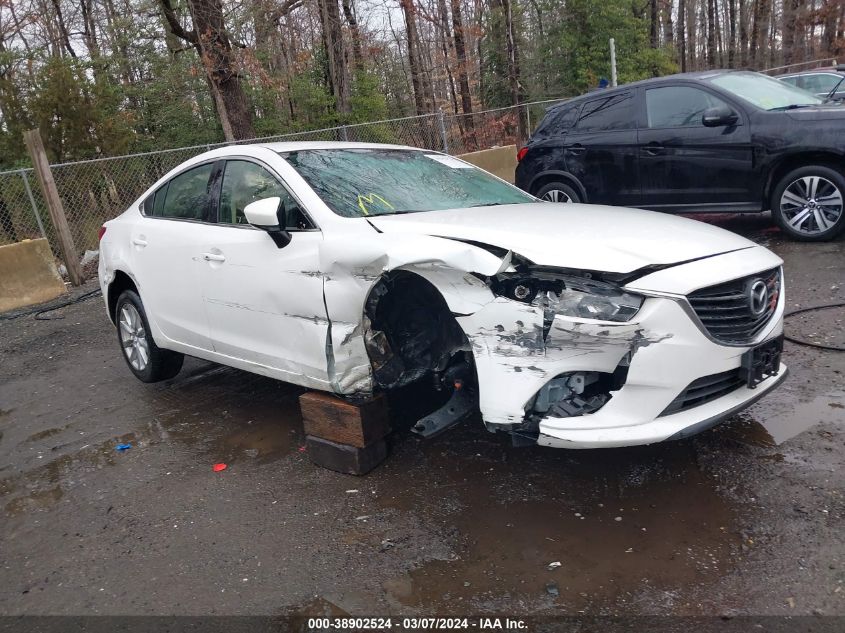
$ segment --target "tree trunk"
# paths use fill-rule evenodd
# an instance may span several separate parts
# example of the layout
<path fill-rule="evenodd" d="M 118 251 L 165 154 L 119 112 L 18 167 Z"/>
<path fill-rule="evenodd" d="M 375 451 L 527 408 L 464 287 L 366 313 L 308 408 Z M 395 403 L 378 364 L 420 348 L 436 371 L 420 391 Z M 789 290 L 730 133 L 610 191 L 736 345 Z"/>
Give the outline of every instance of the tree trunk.
<path fill-rule="evenodd" d="M 318 7 L 322 24 L 322 37 L 328 65 L 328 82 L 335 99 L 337 112 L 343 115 L 347 115 L 351 112 L 347 62 L 345 49 L 343 42 L 340 13 L 337 0 L 319 0 Z"/>
<path fill-rule="evenodd" d="M 659 47 L 659 23 L 658 0 L 649 0 L 650 33 L 650 42 L 651 48 L 655 49 Z"/>
<path fill-rule="evenodd" d="M 461 0 L 451 0 L 453 31 L 454 43 L 458 65 L 458 80 L 461 97 L 461 106 L 464 114 L 472 114 L 472 102 L 468 78 L 467 58 L 465 42 L 463 21 L 461 4 Z M 472 129 L 472 117 L 466 117 L 467 121 L 467 127 Z"/>
<path fill-rule="evenodd" d="M 716 36 L 717 38 L 715 18 L 716 20 L 716 0 L 708 0 L 707 13 L 707 67 L 713 69 L 716 65 Z"/>
<path fill-rule="evenodd" d="M 502 7 L 505 19 L 505 26 L 508 60 L 508 80 L 511 96 L 511 103 L 515 106 L 523 102 L 523 92 L 521 79 L 518 44 L 513 7 L 514 0 L 502 0 Z M 517 143 L 521 143 L 527 139 L 527 125 L 523 111 L 519 109 L 517 113 L 518 131 Z"/>
<path fill-rule="evenodd" d="M 736 68 L 736 52 L 737 12 L 737 0 L 728 0 L 729 22 L 728 64 L 729 68 Z"/>
<path fill-rule="evenodd" d="M 225 29 L 221 0 L 187 0 L 193 24 L 193 30 L 189 31 L 182 27 L 177 17 L 170 0 L 159 0 L 172 33 L 194 46 L 203 64 L 211 93 L 226 140 L 230 141 L 254 138 L 253 113 L 234 65 L 231 44 Z"/>
<path fill-rule="evenodd" d="M 678 32 L 677 36 L 678 40 L 678 55 L 680 63 L 681 72 L 687 72 L 687 60 L 686 25 L 685 19 L 686 15 L 686 0 L 679 0 L 678 9 Z"/>
<path fill-rule="evenodd" d="M 341 0 L 346 21 L 349 27 L 352 44 L 353 58 L 353 63 L 356 73 L 364 70 L 363 61 L 360 30 L 359 29 L 353 5 L 353 0 Z"/>
<path fill-rule="evenodd" d="M 798 0 L 784 0 L 783 5 L 783 20 L 782 35 L 783 63 L 786 65 L 793 63 L 795 51 L 796 20 L 798 9 Z"/>
<path fill-rule="evenodd" d="M 665 46 L 672 47 L 675 39 L 672 15 L 673 4 L 672 0 L 662 0 L 661 5 L 662 18 L 664 31 L 663 34 L 663 41 Z"/>
<path fill-rule="evenodd" d="M 749 7 L 744 0 L 739 0 L 739 34 L 740 56 L 740 67 L 745 68 L 748 66 L 749 58 L 749 47 L 748 24 Z"/>
<path fill-rule="evenodd" d="M 420 60 L 419 39 L 416 21 L 416 10 L 413 4 L 413 0 L 400 0 L 400 5 L 403 11 L 406 29 L 408 59 L 414 96 L 416 114 L 421 115 L 427 112 L 426 98 Z"/>

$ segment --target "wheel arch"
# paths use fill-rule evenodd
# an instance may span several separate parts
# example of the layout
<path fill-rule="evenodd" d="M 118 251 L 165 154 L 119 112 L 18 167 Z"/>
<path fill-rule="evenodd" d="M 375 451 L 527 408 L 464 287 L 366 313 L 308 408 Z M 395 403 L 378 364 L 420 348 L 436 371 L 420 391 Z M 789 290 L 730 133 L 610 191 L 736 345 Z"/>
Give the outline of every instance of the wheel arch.
<path fill-rule="evenodd" d="M 119 296 L 126 290 L 131 290 L 139 294 L 137 285 L 129 274 L 121 270 L 116 270 L 107 290 L 107 301 L 108 313 L 112 323 L 116 323 L 116 307 Z"/>
<path fill-rule="evenodd" d="M 765 183 L 763 195 L 764 208 L 771 208 L 771 198 L 779 182 L 783 179 L 785 175 L 794 170 L 805 166 L 820 165 L 833 169 L 845 175 L 845 154 L 828 150 L 823 151 L 802 151 L 789 154 L 783 157 L 772 165 Z"/>
<path fill-rule="evenodd" d="M 528 190 L 532 195 L 536 195 L 536 193 L 541 187 L 550 182 L 563 182 L 570 185 L 578 192 L 581 197 L 582 201 L 586 202 L 588 198 L 585 189 L 578 179 L 570 172 L 558 170 L 548 170 L 535 175 L 529 183 Z"/>

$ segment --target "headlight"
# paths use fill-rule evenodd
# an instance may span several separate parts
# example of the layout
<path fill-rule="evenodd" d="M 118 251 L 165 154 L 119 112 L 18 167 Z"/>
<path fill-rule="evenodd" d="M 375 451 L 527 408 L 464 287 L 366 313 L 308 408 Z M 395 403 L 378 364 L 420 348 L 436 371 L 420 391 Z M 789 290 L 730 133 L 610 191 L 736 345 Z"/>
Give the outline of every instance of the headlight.
<path fill-rule="evenodd" d="M 490 280 L 490 285 L 495 294 L 542 308 L 546 311 L 566 316 L 599 320 L 623 322 L 630 320 L 639 310 L 644 300 L 642 296 L 626 292 L 621 288 L 613 284 L 589 278 L 560 275 L 544 271 L 524 274 L 519 272 L 500 274 Z"/>

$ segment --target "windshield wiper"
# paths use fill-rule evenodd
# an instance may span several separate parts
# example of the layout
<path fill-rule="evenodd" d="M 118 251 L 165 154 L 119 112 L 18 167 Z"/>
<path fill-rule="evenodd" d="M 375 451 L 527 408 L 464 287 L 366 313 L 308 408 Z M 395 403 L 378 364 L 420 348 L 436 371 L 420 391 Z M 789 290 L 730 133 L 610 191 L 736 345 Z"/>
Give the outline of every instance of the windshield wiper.
<path fill-rule="evenodd" d="M 784 111 L 803 108 L 811 107 L 818 104 L 792 104 L 784 106 L 769 109 L 769 111 Z"/>
<path fill-rule="evenodd" d="M 842 77 L 827 94 L 824 100 L 825 103 L 832 101 L 835 101 L 834 97 L 841 84 L 845 81 L 845 74 Z"/>

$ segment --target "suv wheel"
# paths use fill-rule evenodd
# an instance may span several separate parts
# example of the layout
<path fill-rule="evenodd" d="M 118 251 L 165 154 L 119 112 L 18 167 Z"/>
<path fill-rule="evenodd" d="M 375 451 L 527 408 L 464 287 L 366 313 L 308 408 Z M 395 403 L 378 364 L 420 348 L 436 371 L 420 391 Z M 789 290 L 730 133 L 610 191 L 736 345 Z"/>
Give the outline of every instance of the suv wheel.
<path fill-rule="evenodd" d="M 183 354 L 159 348 L 152 339 L 148 322 L 140 297 L 134 291 L 126 290 L 118 297 L 115 313 L 117 332 L 124 358 L 133 374 L 141 381 L 151 383 L 171 378 L 177 375 L 181 369 L 184 358 Z"/>
<path fill-rule="evenodd" d="M 806 241 L 822 241 L 834 238 L 845 226 L 845 177 L 839 172 L 824 166 L 808 166 L 793 170 L 780 181 L 774 191 L 771 203 L 773 217 L 781 228 L 794 239 Z"/>
<path fill-rule="evenodd" d="M 577 203 L 581 202 L 581 198 L 571 185 L 560 182 L 552 182 L 544 185 L 539 189 L 535 195 L 542 200 L 551 202 L 564 203 Z"/>

